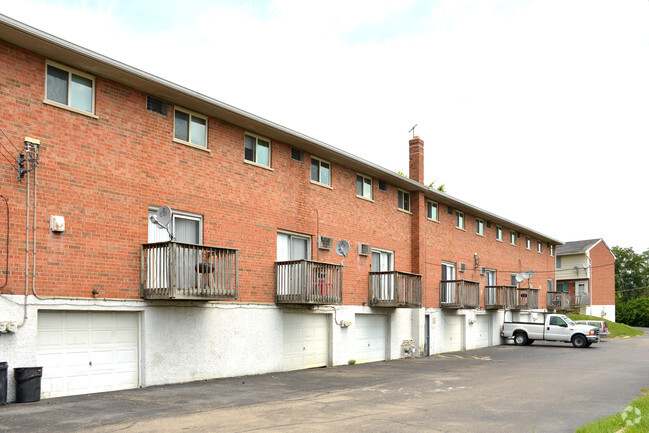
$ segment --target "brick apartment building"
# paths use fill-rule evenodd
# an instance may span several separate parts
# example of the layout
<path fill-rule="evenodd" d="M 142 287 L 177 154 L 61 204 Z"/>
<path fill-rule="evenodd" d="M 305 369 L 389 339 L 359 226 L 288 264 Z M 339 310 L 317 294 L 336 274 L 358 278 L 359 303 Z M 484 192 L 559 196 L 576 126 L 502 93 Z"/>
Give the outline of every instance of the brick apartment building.
<path fill-rule="evenodd" d="M 410 156 L 409 178 L 291 130 L 0 15 L 0 98 L 3 159 L 0 166 L 1 194 L 6 197 L 9 217 L 1 219 L 8 235 L 7 283 L 0 291 L 0 320 L 13 331 L 0 335 L 0 358 L 12 367 L 43 366 L 42 396 L 49 397 L 249 374 L 417 356 L 501 344 L 499 328 L 504 316 L 532 318 L 546 307 L 546 291 L 554 287 L 555 248 L 562 242 L 423 185 L 424 141 L 416 136 L 402 147 Z M 351 247 L 344 258 L 335 249 L 342 239 Z"/>

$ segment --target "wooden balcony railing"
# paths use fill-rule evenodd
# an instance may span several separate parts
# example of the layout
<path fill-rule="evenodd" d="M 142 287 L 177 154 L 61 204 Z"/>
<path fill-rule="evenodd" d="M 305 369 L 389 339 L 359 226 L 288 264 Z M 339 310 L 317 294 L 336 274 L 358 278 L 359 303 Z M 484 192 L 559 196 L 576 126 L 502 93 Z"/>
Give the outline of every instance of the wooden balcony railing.
<path fill-rule="evenodd" d="M 479 295 L 479 283 L 465 280 L 442 280 L 440 283 L 440 304 L 442 308 L 476 308 L 480 306 Z"/>
<path fill-rule="evenodd" d="M 369 305 L 376 307 L 420 307 L 422 303 L 422 279 L 421 275 L 407 273 L 396 271 L 386 271 L 382 272 L 369 272 Z"/>
<path fill-rule="evenodd" d="M 485 309 L 507 309 L 514 308 L 517 304 L 517 294 L 515 286 L 504 286 L 485 286 L 484 290 L 485 292 Z"/>
<path fill-rule="evenodd" d="M 547 291 L 547 310 L 565 310 L 570 308 L 570 296 L 567 292 L 563 292 Z"/>
<path fill-rule="evenodd" d="M 590 295 L 588 294 L 583 294 L 579 295 L 576 295 L 571 297 L 570 301 L 570 305 L 571 309 L 580 309 L 583 307 L 589 306 L 590 304 Z"/>
<path fill-rule="evenodd" d="M 539 293 L 540 289 L 534 288 L 516 288 L 516 305 L 511 308 L 520 309 L 539 309 Z"/>
<path fill-rule="evenodd" d="M 147 299 L 203 300 L 228 300 L 237 299 L 238 293 L 238 251 L 233 249 L 191 244 L 172 241 L 165 242 L 142 244 L 141 249 L 141 279 L 140 288 L 142 298 Z"/>
<path fill-rule="evenodd" d="M 275 302 L 286 304 L 342 304 L 342 266 L 338 265 L 307 260 L 275 262 L 276 278 L 276 289 Z"/>

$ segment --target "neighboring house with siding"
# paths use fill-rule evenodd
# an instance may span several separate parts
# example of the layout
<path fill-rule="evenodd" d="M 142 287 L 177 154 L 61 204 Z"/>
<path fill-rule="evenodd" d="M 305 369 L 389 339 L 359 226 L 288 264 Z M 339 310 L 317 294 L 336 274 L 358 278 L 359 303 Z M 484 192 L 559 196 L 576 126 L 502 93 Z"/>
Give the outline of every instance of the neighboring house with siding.
<path fill-rule="evenodd" d="M 604 318 L 615 321 L 615 256 L 602 238 L 567 242 L 563 245 L 558 247 L 556 253 L 556 292 L 566 294 L 572 299 L 576 299 L 578 302 L 570 301 L 573 305 L 578 305 L 583 313 Z"/>
<path fill-rule="evenodd" d="M 0 320 L 18 327 L 0 338 L 0 361 L 9 362 L 10 382 L 13 367 L 43 365 L 42 397 L 50 397 L 295 369 L 395 359 L 501 344 L 499 328 L 503 318 L 532 318 L 546 307 L 546 291 L 554 272 L 556 239 L 424 185 L 424 142 L 417 136 L 408 142 L 409 178 L 287 128 L 60 39 L 0 15 L 0 100 L 4 158 L 0 167 L 0 187 L 8 202 L 8 284 L 0 290 Z M 343 239 L 351 246 L 343 262 L 335 247 Z M 527 270 L 538 271 L 518 286 L 516 276 Z"/>

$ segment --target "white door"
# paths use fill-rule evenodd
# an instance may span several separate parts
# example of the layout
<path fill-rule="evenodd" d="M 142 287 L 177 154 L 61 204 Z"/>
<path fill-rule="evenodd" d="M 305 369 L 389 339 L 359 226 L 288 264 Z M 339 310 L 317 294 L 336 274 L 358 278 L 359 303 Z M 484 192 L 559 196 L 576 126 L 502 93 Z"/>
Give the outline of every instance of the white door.
<path fill-rule="evenodd" d="M 475 334 L 476 348 L 486 347 L 490 346 L 490 330 L 491 315 L 476 315 L 475 330 Z"/>
<path fill-rule="evenodd" d="M 43 398 L 73 395 L 135 388 L 139 386 L 138 357 L 138 313 L 123 313 L 76 311 L 39 311 L 37 325 L 37 344 L 38 364 L 43 367 L 41 394 Z"/>
<path fill-rule="evenodd" d="M 322 314 L 283 313 L 283 369 L 284 371 L 327 366 L 328 361 L 328 315 Z"/>
<path fill-rule="evenodd" d="M 443 315 L 444 325 L 444 352 L 449 352 L 464 350 L 464 316 L 457 316 Z"/>
<path fill-rule="evenodd" d="M 458 303 L 460 299 L 456 299 L 456 288 L 455 283 L 443 283 L 441 298 L 441 302 L 448 303 Z M 442 281 L 451 281 L 455 280 L 455 264 L 447 262 L 442 262 Z"/>
<path fill-rule="evenodd" d="M 394 299 L 394 291 L 392 275 L 390 274 L 373 275 L 372 287 L 374 287 L 374 291 L 373 296 L 379 300 L 390 300 Z M 393 271 L 393 252 L 385 250 L 381 250 L 373 249 L 372 254 L 371 272 L 380 272 Z"/>
<path fill-rule="evenodd" d="M 355 343 L 355 352 L 354 359 L 359 363 L 382 361 L 386 360 L 387 322 L 387 315 L 380 315 L 356 314 L 354 327 Z"/>

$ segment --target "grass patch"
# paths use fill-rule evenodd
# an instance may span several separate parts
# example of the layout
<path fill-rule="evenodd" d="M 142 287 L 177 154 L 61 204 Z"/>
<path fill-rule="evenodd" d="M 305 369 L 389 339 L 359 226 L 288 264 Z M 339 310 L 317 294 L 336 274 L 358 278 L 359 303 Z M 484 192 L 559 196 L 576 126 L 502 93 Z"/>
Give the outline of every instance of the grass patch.
<path fill-rule="evenodd" d="M 645 334 L 640 330 L 624 324 L 620 323 L 613 322 L 599 317 L 580 314 L 568 314 L 567 316 L 574 320 L 605 320 L 608 325 L 610 333 L 610 338 L 633 337 Z"/>
<path fill-rule="evenodd" d="M 608 416 L 579 427 L 575 431 L 575 433 L 614 433 L 622 431 L 625 433 L 646 433 L 649 429 L 649 397 L 646 388 L 642 390 L 643 395 L 630 403 L 623 410 L 616 414 Z"/>

